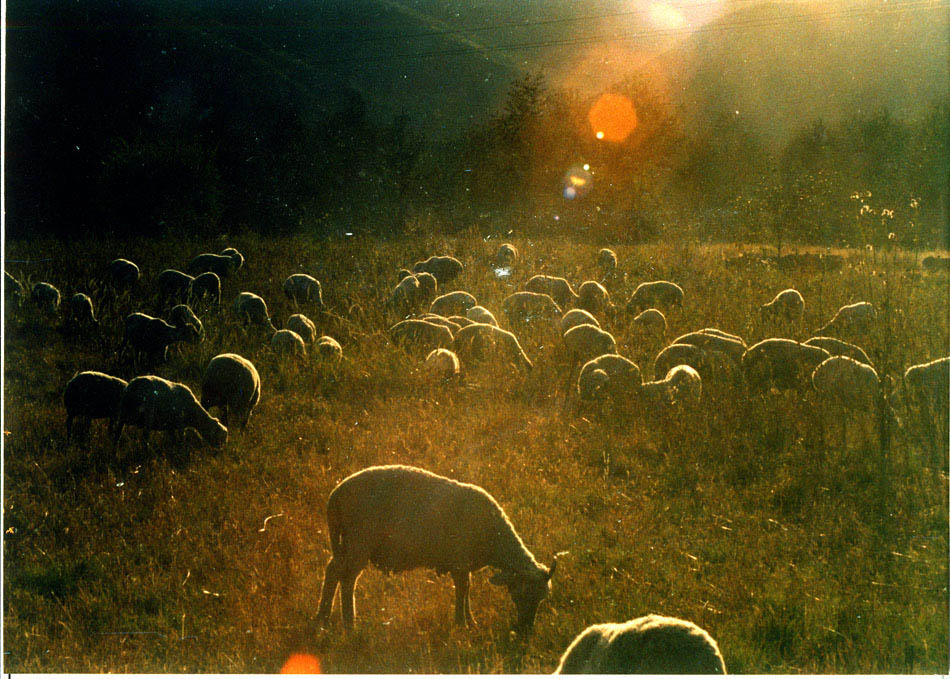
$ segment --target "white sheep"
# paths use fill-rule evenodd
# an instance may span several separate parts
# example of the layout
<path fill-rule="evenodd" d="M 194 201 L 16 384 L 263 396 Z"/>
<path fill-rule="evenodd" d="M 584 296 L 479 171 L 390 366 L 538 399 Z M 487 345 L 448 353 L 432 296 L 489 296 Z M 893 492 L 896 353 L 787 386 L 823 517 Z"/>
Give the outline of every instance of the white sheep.
<path fill-rule="evenodd" d="M 876 310 L 871 302 L 859 302 L 841 307 L 832 319 L 817 331 L 822 335 L 833 335 L 841 333 L 849 334 L 859 334 L 867 332 L 872 322 L 876 317 Z"/>
<path fill-rule="evenodd" d="M 577 383 L 577 392 L 580 399 L 584 401 L 592 401 L 605 396 L 618 399 L 627 397 L 638 390 L 642 383 L 642 375 L 639 367 L 632 361 L 618 354 L 606 354 L 593 359 L 585 363 L 580 372 Z"/>
<path fill-rule="evenodd" d="M 460 372 L 460 362 L 458 357 L 453 351 L 443 348 L 438 348 L 432 350 L 427 356 L 423 368 L 424 372 L 431 378 L 446 381 L 459 377 Z"/>
<path fill-rule="evenodd" d="M 198 255 L 191 260 L 185 269 L 187 273 L 194 276 L 208 272 L 213 272 L 220 278 L 225 278 L 238 269 L 243 259 L 238 260 L 238 258 L 227 255 L 219 255 L 208 253 L 204 253 Z"/>
<path fill-rule="evenodd" d="M 272 334 L 276 330 L 271 321 L 267 308 L 266 302 L 259 296 L 250 292 L 242 292 L 237 295 L 231 309 L 246 323 L 249 323 L 269 329 Z"/>
<path fill-rule="evenodd" d="M 452 315 L 464 315 L 470 309 L 478 305 L 475 297 L 469 293 L 464 291 L 454 291 L 442 295 L 433 300 L 429 308 L 429 312 L 440 315 L 444 317 Z"/>
<path fill-rule="evenodd" d="M 607 623 L 591 625 L 575 638 L 564 653 L 556 670 L 556 674 L 645 674 L 652 675 L 675 674 L 684 675 L 707 674 L 726 674 L 726 667 L 717 643 L 705 630 L 688 621 L 657 615 L 650 615 L 620 623 Z"/>
<path fill-rule="evenodd" d="M 108 266 L 108 275 L 113 285 L 117 288 L 130 288 L 134 286 L 140 278 L 140 269 L 136 264 L 128 260 L 119 258 L 112 261 Z"/>
<path fill-rule="evenodd" d="M 510 267 L 518 258 L 519 253 L 517 249 L 513 244 L 505 243 L 499 246 L 493 259 L 493 265 L 497 267 Z"/>
<path fill-rule="evenodd" d="M 338 364 L 342 361 L 343 353 L 342 347 L 338 341 L 330 336 L 322 336 L 315 341 L 313 346 L 315 357 L 326 364 Z"/>
<path fill-rule="evenodd" d="M 569 329 L 562 337 L 563 344 L 573 365 L 586 362 L 601 355 L 616 353 L 616 341 L 612 335 L 596 326 L 589 324 L 582 324 Z"/>
<path fill-rule="evenodd" d="M 51 315 L 56 313 L 59 307 L 61 298 L 59 290 L 54 286 L 47 282 L 38 282 L 31 288 L 31 299 L 34 305 L 46 313 Z"/>
<path fill-rule="evenodd" d="M 261 390 L 261 379 L 254 365 L 248 360 L 239 355 L 231 353 L 223 353 L 212 358 L 204 372 L 201 388 L 201 406 L 209 410 L 213 407 L 219 407 L 221 411 L 221 418 L 225 426 L 230 426 L 230 419 L 233 415 L 240 424 L 242 430 L 246 427 L 251 413 L 260 400 Z"/>
<path fill-rule="evenodd" d="M 128 315 L 125 320 L 123 338 L 119 351 L 130 347 L 135 354 L 144 353 L 150 366 L 157 359 L 163 362 L 167 359 L 167 351 L 169 346 L 175 343 L 183 341 L 197 341 L 198 337 L 196 330 L 189 325 L 174 326 L 161 319 L 153 317 L 143 313 L 137 312 Z"/>
<path fill-rule="evenodd" d="M 579 286 L 578 291 L 577 307 L 588 311 L 594 314 L 600 314 L 607 310 L 611 305 L 609 293 L 601 284 L 595 281 L 585 281 Z"/>
<path fill-rule="evenodd" d="M 317 330 L 315 324 L 306 316 L 302 314 L 294 314 L 289 317 L 285 327 L 297 333 L 303 340 L 308 346 L 313 343 L 317 337 Z"/>
<path fill-rule="evenodd" d="M 417 351 L 425 356 L 435 348 L 451 348 L 454 338 L 452 331 L 446 326 L 419 319 L 407 319 L 392 326 L 389 330 L 389 335 L 393 343 L 408 351 Z"/>
<path fill-rule="evenodd" d="M 648 308 L 639 313 L 631 322 L 633 330 L 642 336 L 653 338 L 658 340 L 662 340 L 666 337 L 667 329 L 667 322 L 665 316 L 660 310 L 653 308 Z"/>
<path fill-rule="evenodd" d="M 856 345 L 845 341 L 830 337 L 811 337 L 803 343 L 812 346 L 816 346 L 824 349 L 834 356 L 846 356 L 862 363 L 869 365 L 874 365 L 863 349 Z"/>
<path fill-rule="evenodd" d="M 169 300 L 177 302 L 183 302 L 187 301 L 192 289 L 192 284 L 195 279 L 191 276 L 180 271 L 172 269 L 166 269 L 159 273 L 157 281 L 160 305 L 164 306 Z"/>
<path fill-rule="evenodd" d="M 540 602 L 550 593 L 550 581 L 556 569 L 556 557 L 549 568 L 539 563 L 525 546 L 504 511 L 490 494 L 476 485 L 463 483 L 414 467 L 394 465 L 366 468 L 346 478 L 331 492 L 327 502 L 327 524 L 332 556 L 326 568 L 317 619 L 322 625 L 329 621 L 336 592 L 340 588 L 343 626 L 352 628 L 355 615 L 354 588 L 361 571 L 370 563 L 383 571 L 397 572 L 418 568 L 430 568 L 441 574 L 451 574 L 455 588 L 455 622 L 459 625 L 474 625 L 469 594 L 471 572 L 487 567 L 496 569 L 491 583 L 506 586 L 517 608 L 516 630 L 525 633 L 531 630 Z"/>
<path fill-rule="evenodd" d="M 465 317 L 475 322 L 488 324 L 498 326 L 498 323 L 494 315 L 487 309 L 481 306 L 475 306 L 465 312 Z"/>
<path fill-rule="evenodd" d="M 461 262 L 453 257 L 449 256 L 432 256 L 427 259 L 416 263 L 412 269 L 413 273 L 425 272 L 433 275 L 437 280 L 439 286 L 443 286 L 457 278 L 462 273 L 463 267 Z"/>
<path fill-rule="evenodd" d="M 561 308 L 549 294 L 524 291 L 514 293 L 505 298 L 502 303 L 502 308 L 509 325 L 513 327 L 531 326 L 536 327 L 555 327 L 555 323 L 561 318 Z"/>
<path fill-rule="evenodd" d="M 811 383 L 809 379 L 813 371 L 821 362 L 830 357 L 830 353 L 822 348 L 803 344 L 790 339 L 780 338 L 769 338 L 758 343 L 746 350 L 741 359 L 742 370 L 750 386 L 759 390 L 767 390 L 771 387 L 782 389 L 796 389 Z"/>
<path fill-rule="evenodd" d="M 118 418 L 113 437 L 117 447 L 124 425 L 133 425 L 143 429 L 143 441 L 147 445 L 150 431 L 170 431 L 177 438 L 185 427 L 195 428 L 205 441 L 216 447 L 222 447 L 227 441 L 228 431 L 219 420 L 211 416 L 201 405 L 186 385 L 169 381 L 155 375 L 147 375 L 133 378 L 124 389 L 119 403 Z"/>
<path fill-rule="evenodd" d="M 524 287 L 524 291 L 548 295 L 563 309 L 567 309 L 576 305 L 578 298 L 577 294 L 566 279 L 559 277 L 544 275 L 535 275 L 528 280 Z"/>
<path fill-rule="evenodd" d="M 206 272 L 195 276 L 191 284 L 191 294 L 194 298 L 199 299 L 209 298 L 215 306 L 220 305 L 221 291 L 221 279 L 215 272 Z"/>
<path fill-rule="evenodd" d="M 270 340 L 271 347 L 277 354 L 284 355 L 305 356 L 307 352 L 305 343 L 301 336 L 294 331 L 285 328 L 275 331 Z"/>
<path fill-rule="evenodd" d="M 503 362 L 513 365 L 520 369 L 531 370 L 534 366 L 523 350 L 516 336 L 512 333 L 492 325 L 478 323 L 474 323 L 460 329 L 456 335 L 452 346 L 456 354 L 467 367 L 482 361 L 490 361 L 496 364 Z"/>
<path fill-rule="evenodd" d="M 86 438 L 91 420 L 109 418 L 109 435 L 113 433 L 118 414 L 118 409 L 122 393 L 127 384 L 125 380 L 95 371 L 85 371 L 74 375 L 66 385 L 63 397 L 67 414 L 66 425 L 66 438 L 67 444 L 71 437 L 73 420 L 78 418 L 82 437 Z"/>
<path fill-rule="evenodd" d="M 72 324 L 82 327 L 86 327 L 98 325 L 98 321 L 95 317 L 92 300 L 89 296 L 83 293 L 76 293 L 70 298 L 69 305 L 69 319 Z"/>
<path fill-rule="evenodd" d="M 286 278 L 283 284 L 283 290 L 286 296 L 296 303 L 307 302 L 313 302 L 317 307 L 323 308 L 322 290 L 320 282 L 312 276 L 302 273 L 292 274 Z"/>
<path fill-rule="evenodd" d="M 579 325 L 589 324 L 599 328 L 601 323 L 589 312 L 583 309 L 573 309 L 566 312 L 561 319 L 559 325 L 560 334 L 562 335 L 570 329 Z"/>
<path fill-rule="evenodd" d="M 636 314 L 647 308 L 664 308 L 668 311 L 671 307 L 681 305 L 685 293 L 680 286 L 668 281 L 653 281 L 639 284 L 629 300 L 626 307 L 628 312 Z"/>

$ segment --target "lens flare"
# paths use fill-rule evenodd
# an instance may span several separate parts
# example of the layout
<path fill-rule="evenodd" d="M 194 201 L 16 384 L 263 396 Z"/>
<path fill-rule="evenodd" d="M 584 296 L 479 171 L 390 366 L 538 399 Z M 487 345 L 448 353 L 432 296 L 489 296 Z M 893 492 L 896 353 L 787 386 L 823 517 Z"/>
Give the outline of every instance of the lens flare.
<path fill-rule="evenodd" d="M 599 97 L 590 110 L 588 116 L 589 123 L 596 138 L 616 143 L 622 142 L 631 134 L 638 124 L 637 114 L 633 104 L 629 98 L 619 94 L 605 93 Z"/>
<path fill-rule="evenodd" d="M 563 178 L 563 197 L 569 200 L 581 197 L 587 193 L 591 188 L 593 176 L 589 170 L 587 165 L 575 165 L 568 169 Z"/>
<path fill-rule="evenodd" d="M 320 674 L 321 672 L 319 659 L 315 656 L 304 653 L 292 653 L 281 669 L 280 674 Z"/>

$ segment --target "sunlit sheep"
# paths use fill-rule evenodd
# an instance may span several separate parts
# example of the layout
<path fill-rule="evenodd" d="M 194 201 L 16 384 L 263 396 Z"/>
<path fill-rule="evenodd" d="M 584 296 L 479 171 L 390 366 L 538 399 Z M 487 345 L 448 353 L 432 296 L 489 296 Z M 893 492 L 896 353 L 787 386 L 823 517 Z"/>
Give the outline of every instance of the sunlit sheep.
<path fill-rule="evenodd" d="M 535 275 L 528 280 L 524 287 L 525 291 L 541 294 L 545 294 L 551 297 L 558 305 L 562 309 L 567 309 L 575 306 L 578 299 L 578 296 L 566 279 L 559 277 L 544 275 Z"/>
<path fill-rule="evenodd" d="M 261 392 L 261 378 L 252 362 L 239 355 L 231 353 L 223 353 L 212 358 L 204 372 L 201 389 L 201 406 L 206 409 L 217 407 L 221 409 L 221 418 L 225 426 L 230 426 L 231 417 L 235 417 L 244 430 L 254 407 L 259 403 Z"/>
<path fill-rule="evenodd" d="M 433 300 L 429 308 L 429 312 L 446 317 L 452 315 L 465 315 L 468 310 L 478 305 L 475 297 L 469 293 L 464 291 L 454 291 L 442 295 Z"/>
<path fill-rule="evenodd" d="M 492 325 L 478 323 L 474 323 L 460 329 L 456 335 L 453 344 L 454 351 L 466 367 L 482 362 L 490 362 L 496 365 L 509 364 L 523 370 L 531 370 L 534 366 L 523 350 L 516 336 L 512 333 Z"/>

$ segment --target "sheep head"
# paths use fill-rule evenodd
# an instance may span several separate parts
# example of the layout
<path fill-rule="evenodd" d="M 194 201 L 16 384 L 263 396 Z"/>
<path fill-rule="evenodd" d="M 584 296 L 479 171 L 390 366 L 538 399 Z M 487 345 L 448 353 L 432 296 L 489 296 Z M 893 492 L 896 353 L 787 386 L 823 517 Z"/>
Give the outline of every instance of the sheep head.
<path fill-rule="evenodd" d="M 521 634 L 528 634 L 532 629 L 539 605 L 549 594 L 551 590 L 551 579 L 556 569 L 557 563 L 555 555 L 550 568 L 540 564 L 535 568 L 525 571 L 500 571 L 490 578 L 490 583 L 506 586 L 516 607 L 518 618 L 514 626 L 515 631 Z"/>

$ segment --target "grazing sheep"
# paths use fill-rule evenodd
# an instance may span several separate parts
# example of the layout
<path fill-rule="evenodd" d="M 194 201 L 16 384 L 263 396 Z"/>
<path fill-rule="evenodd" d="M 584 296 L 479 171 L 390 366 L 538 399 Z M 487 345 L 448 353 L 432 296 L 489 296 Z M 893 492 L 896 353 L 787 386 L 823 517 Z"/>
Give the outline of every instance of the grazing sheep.
<path fill-rule="evenodd" d="M 832 337 L 811 337 L 803 343 L 805 344 L 822 348 L 829 352 L 833 356 L 846 356 L 867 365 L 874 365 L 864 350 L 858 346 Z"/>
<path fill-rule="evenodd" d="M 453 334 L 463 327 L 470 325 L 475 322 L 471 319 L 465 316 L 453 315 L 445 318 L 450 322 L 459 327 L 453 330 Z"/>
<path fill-rule="evenodd" d="M 502 362 L 510 363 L 523 370 L 531 370 L 534 366 L 523 350 L 516 336 L 512 333 L 492 325 L 478 323 L 474 323 L 460 329 L 456 335 L 453 344 L 453 348 L 458 357 L 467 367 L 481 361 L 489 360 L 495 363 Z"/>
<path fill-rule="evenodd" d="M 51 315 L 56 313 L 59 306 L 61 297 L 58 289 L 50 283 L 44 282 L 38 282 L 32 287 L 31 294 L 31 299 L 34 305 L 46 313 Z"/>
<path fill-rule="evenodd" d="M 302 314 L 294 314 L 289 317 L 285 327 L 297 333 L 303 340 L 308 345 L 313 343 L 317 337 L 317 330 L 315 324 L 306 316 Z"/>
<path fill-rule="evenodd" d="M 578 294 L 577 307 L 586 310 L 593 314 L 598 314 L 603 312 L 609 308 L 611 304 L 609 295 L 606 289 L 599 283 L 595 281 L 585 281 L 578 287 Z"/>
<path fill-rule="evenodd" d="M 249 323 L 269 329 L 271 333 L 277 331 L 270 319 L 265 301 L 259 296 L 250 292 L 240 292 L 236 298 L 232 306 L 234 313 L 241 317 L 245 324 Z"/>
<path fill-rule="evenodd" d="M 573 309 L 566 312 L 561 319 L 559 326 L 561 336 L 570 329 L 579 325 L 588 324 L 593 325 L 599 328 L 601 323 L 589 312 L 583 309 Z"/>
<path fill-rule="evenodd" d="M 738 364 L 747 349 L 747 345 L 742 338 L 714 328 L 705 328 L 698 331 L 688 333 L 677 338 L 672 343 L 677 344 L 692 344 L 710 352 L 719 352 L 727 356 Z"/>
<path fill-rule="evenodd" d="M 459 377 L 460 372 L 460 362 L 457 355 L 453 351 L 443 348 L 438 348 L 433 350 L 427 355 L 423 369 L 429 377 L 445 381 Z"/>
<path fill-rule="evenodd" d="M 438 296 L 431 304 L 428 312 L 440 315 L 444 317 L 452 315 L 465 315 L 468 310 L 478 305 L 474 296 L 467 292 L 461 291 L 455 291 Z"/>
<path fill-rule="evenodd" d="M 219 406 L 221 413 L 221 418 L 225 426 L 229 426 L 230 416 L 236 417 L 242 429 L 246 428 L 251 412 L 260 400 L 261 382 L 258 372 L 251 362 L 239 355 L 231 353 L 223 353 L 212 358 L 204 372 L 201 389 L 201 406 L 206 409 Z"/>
<path fill-rule="evenodd" d="M 418 292 L 418 302 L 421 307 L 431 303 L 438 296 L 438 281 L 432 274 L 425 272 L 419 272 L 414 275 L 417 280 L 419 285 Z"/>
<path fill-rule="evenodd" d="M 389 330 L 389 335 L 394 344 L 408 351 L 418 352 L 422 355 L 426 355 L 436 348 L 451 348 L 454 339 L 452 331 L 446 326 L 419 319 L 408 319 L 395 324 Z"/>
<path fill-rule="evenodd" d="M 561 316 L 561 307 L 548 294 L 529 292 L 515 292 L 503 300 L 502 308 L 509 325 L 513 327 L 532 326 L 553 327 L 555 323 Z"/>
<path fill-rule="evenodd" d="M 88 433 L 89 423 L 94 419 L 109 418 L 109 433 L 112 434 L 118 414 L 118 409 L 122 393 L 127 384 L 125 380 L 95 371 L 85 371 L 74 375 L 66 385 L 63 397 L 67 413 L 66 426 L 66 439 L 68 444 L 71 437 L 73 419 L 78 418 L 83 437 Z"/>
<path fill-rule="evenodd" d="M 210 298 L 215 306 L 220 305 L 221 291 L 221 279 L 215 272 L 207 272 L 197 275 L 193 280 L 191 286 L 191 294 L 197 299 Z"/>
<path fill-rule="evenodd" d="M 70 298 L 69 305 L 69 318 L 71 323 L 77 326 L 86 327 L 98 325 L 98 321 L 94 315 L 93 304 L 91 298 L 87 295 L 83 293 L 76 293 Z"/>
<path fill-rule="evenodd" d="M 597 257 L 597 265 L 601 271 L 603 276 L 606 276 L 615 272 L 618 266 L 618 260 L 615 252 L 607 248 L 603 248 L 599 250 Z"/>
<path fill-rule="evenodd" d="M 498 326 L 498 322 L 492 313 L 484 307 L 480 306 L 475 306 L 468 310 L 465 314 L 466 317 L 475 322 L 488 324 Z"/>
<path fill-rule="evenodd" d="M 830 353 L 822 348 L 803 344 L 790 339 L 770 338 L 753 345 L 743 355 L 741 359 L 742 370 L 751 387 L 764 391 L 772 387 L 780 389 L 796 389 L 811 382 L 808 379 L 816 367 L 823 361 L 830 357 Z"/>
<path fill-rule="evenodd" d="M 559 277 L 543 275 L 535 275 L 527 281 L 524 287 L 524 291 L 540 294 L 545 294 L 549 296 L 563 309 L 567 309 L 576 305 L 578 296 L 566 279 Z"/>
<path fill-rule="evenodd" d="M 589 324 L 582 324 L 569 329 L 561 338 L 573 365 L 579 363 L 584 363 L 596 357 L 606 354 L 616 354 L 616 341 L 612 335 L 596 326 Z"/>
<path fill-rule="evenodd" d="M 341 346 L 337 340 L 329 336 L 322 336 L 314 342 L 314 353 L 317 358 L 323 362 L 329 364 L 338 364 L 342 361 L 343 351 Z"/>
<path fill-rule="evenodd" d="M 343 626 L 352 628 L 355 616 L 354 587 L 361 572 L 370 562 L 382 571 L 397 572 L 423 567 L 451 575 L 455 586 L 455 622 L 459 625 L 474 625 L 469 596 L 470 574 L 487 566 L 497 570 L 491 583 L 506 586 L 515 604 L 518 616 L 515 629 L 523 633 L 530 632 L 540 602 L 550 593 L 550 581 L 556 569 L 556 556 L 550 568 L 539 563 L 525 546 L 503 510 L 491 495 L 476 485 L 463 483 L 414 467 L 395 465 L 366 468 L 344 479 L 330 494 L 327 504 L 327 519 L 332 557 L 327 565 L 317 619 L 323 625 L 329 620 L 336 591 L 340 588 Z"/>
<path fill-rule="evenodd" d="M 412 269 L 413 273 L 425 272 L 433 275 L 437 280 L 439 286 L 443 286 L 457 278 L 461 274 L 463 267 L 460 261 L 450 256 L 432 256 L 427 259 L 416 263 Z"/>
<path fill-rule="evenodd" d="M 695 404 L 700 402 L 702 395 L 702 380 L 700 374 L 689 365 L 677 365 L 668 371 L 664 379 L 670 386 L 674 403 Z"/>
<path fill-rule="evenodd" d="M 271 347 L 277 354 L 284 355 L 304 356 L 307 354 L 305 343 L 301 336 L 292 330 L 286 329 L 280 329 L 273 334 L 270 341 Z"/>
<path fill-rule="evenodd" d="M 787 322 L 800 322 L 802 318 L 804 309 L 804 301 L 802 296 L 797 290 L 789 288 L 779 292 L 769 303 L 765 304 L 760 307 L 760 314 L 763 319 L 769 319 Z"/>
<path fill-rule="evenodd" d="M 647 308 L 664 308 L 668 311 L 670 307 L 680 305 L 684 296 L 682 288 L 676 284 L 668 281 L 654 281 L 639 284 L 635 290 L 627 304 L 627 312 L 637 314 Z"/>
<path fill-rule="evenodd" d="M 177 302 L 183 302 L 187 301 L 192 289 L 194 277 L 184 273 L 173 269 L 165 269 L 157 276 L 157 281 L 160 303 L 163 307 L 169 300 Z"/>
<path fill-rule="evenodd" d="M 234 264 L 234 269 L 235 271 L 241 268 L 245 261 L 243 255 L 236 249 L 232 247 L 229 247 L 222 250 L 218 255 L 229 257 Z"/>
<path fill-rule="evenodd" d="M 950 357 L 946 357 L 923 364 L 919 364 L 909 367 L 904 374 L 903 380 L 907 393 L 909 403 L 937 415 L 946 423 L 950 396 Z"/>
<path fill-rule="evenodd" d="M 151 430 L 170 431 L 177 437 L 185 427 L 195 428 L 205 441 L 216 447 L 222 447 L 227 441 L 228 431 L 219 420 L 211 416 L 201 405 L 186 385 L 169 381 L 155 375 L 147 375 L 133 378 L 124 389 L 120 399 L 117 424 L 113 435 L 114 445 L 118 445 L 122 430 L 125 425 L 137 426 L 143 429 L 143 441 L 147 444 Z"/>
<path fill-rule="evenodd" d="M 122 288 L 127 289 L 131 288 L 137 283 L 140 278 L 140 268 L 134 263 L 125 259 L 114 259 L 108 266 L 108 275 L 113 285 L 117 288 Z"/>
<path fill-rule="evenodd" d="M 401 279 L 391 293 L 389 303 L 394 312 L 400 317 L 405 317 L 418 307 L 421 294 L 419 281 L 416 276 L 409 274 Z"/>
<path fill-rule="evenodd" d="M 837 333 L 851 333 L 860 334 L 868 331 L 871 323 L 876 317 L 876 311 L 872 303 L 866 302 L 859 302 L 841 307 L 832 319 L 818 330 L 819 335 L 833 335 Z"/>
<path fill-rule="evenodd" d="M 634 331 L 642 335 L 655 338 L 661 340 L 666 337 L 667 329 L 667 322 L 663 313 L 657 309 L 649 308 L 639 313 L 631 322 Z"/>
<path fill-rule="evenodd" d="M 812 384 L 819 395 L 831 402 L 836 403 L 850 409 L 875 412 L 881 393 L 881 384 L 876 371 L 871 366 L 848 357 L 839 355 L 827 358 L 814 369 L 811 376 Z"/>
<path fill-rule="evenodd" d="M 225 278 L 239 268 L 241 262 L 236 258 L 226 255 L 219 255 L 208 253 L 204 253 L 198 255 L 191 260 L 186 268 L 186 272 L 191 275 L 196 276 L 203 273 L 210 272 L 214 273 L 220 278 Z"/>
<path fill-rule="evenodd" d="M 618 354 L 606 354 L 591 360 L 584 364 L 579 375 L 577 385 L 577 391 L 581 400 L 590 401 L 598 399 L 605 396 L 617 399 L 628 397 L 639 389 L 642 383 L 642 376 L 639 367 L 632 361 Z"/>
<path fill-rule="evenodd" d="M 157 359 L 163 362 L 167 359 L 167 350 L 170 345 L 178 342 L 196 339 L 196 332 L 191 326 L 185 325 L 180 327 L 172 325 L 161 319 L 152 317 L 146 314 L 137 312 L 129 315 L 125 318 L 123 339 L 119 351 L 130 346 L 135 354 L 145 353 L 150 366 Z"/>
<path fill-rule="evenodd" d="M 421 316 L 420 319 L 446 327 L 454 334 L 463 326 L 455 321 L 438 314 L 426 313 Z M 458 316 L 454 316 L 451 318 L 458 318 Z"/>
<path fill-rule="evenodd" d="M 652 675 L 669 674 L 691 675 L 698 674 L 726 674 L 725 664 L 716 641 L 703 629 L 688 621 L 657 615 L 649 615 L 621 623 L 608 623 L 592 625 L 577 636 L 564 653 L 556 670 L 556 674 L 648 674 Z"/>
<path fill-rule="evenodd" d="M 401 281 L 405 278 L 414 275 L 407 269 L 402 268 L 397 271 L 397 282 Z"/>
<path fill-rule="evenodd" d="M 286 278 L 283 284 L 283 290 L 286 296 L 296 303 L 307 302 L 314 302 L 318 307 L 323 308 L 324 304 L 322 298 L 322 290 L 320 282 L 311 276 L 301 273 L 291 275 Z"/>
<path fill-rule="evenodd" d="M 23 285 L 9 273 L 4 271 L 4 300 L 7 307 L 19 307 L 22 302 L 26 297 L 26 292 Z"/>
<path fill-rule="evenodd" d="M 690 366 L 702 375 L 706 372 L 706 351 L 692 344 L 671 344 L 658 353 L 654 361 L 654 377 L 664 376 L 674 367 L 680 365 Z"/>
<path fill-rule="evenodd" d="M 187 304 L 179 304 L 172 308 L 169 314 L 169 320 L 171 324 L 181 329 L 182 328 L 190 327 L 192 332 L 187 332 L 187 337 L 193 341 L 203 341 L 204 335 L 204 328 L 201 320 Z"/>
<path fill-rule="evenodd" d="M 493 265 L 497 267 L 510 267 L 518 258 L 518 251 L 516 247 L 509 243 L 505 243 L 500 245 L 496 251 L 493 261 Z"/>

